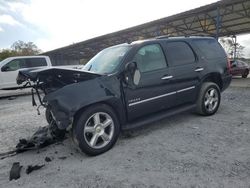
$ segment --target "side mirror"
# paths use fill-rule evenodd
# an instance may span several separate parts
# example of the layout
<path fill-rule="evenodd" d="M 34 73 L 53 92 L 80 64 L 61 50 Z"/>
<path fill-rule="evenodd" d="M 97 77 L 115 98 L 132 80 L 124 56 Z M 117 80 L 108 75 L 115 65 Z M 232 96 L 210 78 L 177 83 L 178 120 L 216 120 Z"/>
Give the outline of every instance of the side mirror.
<path fill-rule="evenodd" d="M 125 68 L 125 72 L 131 73 L 131 74 L 137 69 L 137 65 L 136 62 L 131 62 L 127 64 L 126 64 Z"/>
<path fill-rule="evenodd" d="M 140 80 L 140 72 L 137 68 L 137 66 L 136 62 L 131 62 L 127 64 L 126 63 L 125 70 L 125 81 L 127 84 L 138 85 Z"/>
<path fill-rule="evenodd" d="M 8 66 L 3 66 L 1 69 L 2 72 L 5 72 L 10 71 L 10 67 Z"/>

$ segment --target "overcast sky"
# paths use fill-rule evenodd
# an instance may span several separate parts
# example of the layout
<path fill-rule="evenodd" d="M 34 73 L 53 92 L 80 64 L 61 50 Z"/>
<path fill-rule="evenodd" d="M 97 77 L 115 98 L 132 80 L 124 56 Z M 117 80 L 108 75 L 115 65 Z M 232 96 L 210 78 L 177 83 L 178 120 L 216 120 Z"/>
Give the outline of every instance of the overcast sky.
<path fill-rule="evenodd" d="M 130 27 L 157 19 L 172 15 L 218 1 L 216 0 L 194 0 L 190 1 L 178 0 L 155 0 L 153 1 L 139 0 L 57 0 L 0 0 L 0 48 L 9 48 L 14 41 L 21 40 L 26 42 L 31 41 L 35 43 L 42 51 L 46 51 L 72 44 L 78 42 L 101 35 L 109 33 Z M 250 57 L 250 35 L 245 35 L 238 38 L 242 45 L 247 46 L 245 55 Z"/>

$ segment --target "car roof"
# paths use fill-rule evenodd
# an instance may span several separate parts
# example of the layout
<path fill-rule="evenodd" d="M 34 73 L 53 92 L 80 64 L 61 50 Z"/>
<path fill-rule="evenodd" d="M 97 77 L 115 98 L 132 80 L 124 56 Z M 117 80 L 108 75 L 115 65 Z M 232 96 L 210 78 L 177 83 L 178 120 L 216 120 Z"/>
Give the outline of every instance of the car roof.
<path fill-rule="evenodd" d="M 16 59 L 29 58 L 45 58 L 49 56 L 44 56 L 36 55 L 34 56 L 15 56 L 7 58 L 5 59 Z"/>
<path fill-rule="evenodd" d="M 175 37 L 163 36 L 158 36 L 160 37 L 153 38 L 142 40 L 135 41 L 130 44 L 136 44 L 140 43 L 149 42 L 160 41 L 158 40 L 162 41 L 163 40 L 170 41 L 179 40 L 177 41 L 182 40 L 215 40 L 215 38 L 213 37 L 209 37 L 205 36 L 207 37 L 199 36 L 179 36 Z"/>

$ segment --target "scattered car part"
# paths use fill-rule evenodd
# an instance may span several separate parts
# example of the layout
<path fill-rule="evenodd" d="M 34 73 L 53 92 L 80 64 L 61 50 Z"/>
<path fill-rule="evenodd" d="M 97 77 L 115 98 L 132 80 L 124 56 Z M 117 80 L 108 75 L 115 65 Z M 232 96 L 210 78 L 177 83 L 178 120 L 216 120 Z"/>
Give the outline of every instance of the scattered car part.
<path fill-rule="evenodd" d="M 53 160 L 49 157 L 45 157 L 45 161 L 47 162 L 51 162 Z"/>
<path fill-rule="evenodd" d="M 65 156 L 61 156 L 63 157 L 58 157 L 58 159 L 64 160 L 68 158 Z"/>
<path fill-rule="evenodd" d="M 44 164 L 42 165 L 33 165 L 35 166 L 31 165 L 28 165 L 27 169 L 26 170 L 26 174 L 29 174 L 35 170 L 38 170 L 45 166 Z"/>
<path fill-rule="evenodd" d="M 39 127 L 38 129 L 30 138 L 26 139 L 20 139 L 18 145 L 17 143 L 16 148 L 15 150 L 2 153 L 0 153 L 1 160 L 15 155 L 26 151 L 39 149 L 55 143 L 58 143 L 66 138 L 65 136 L 66 132 L 66 130 L 59 130 L 56 125 L 52 122 L 51 124 L 45 127 Z"/>
<path fill-rule="evenodd" d="M 14 162 L 10 171 L 9 181 L 10 179 L 10 181 L 14 179 L 15 180 L 20 178 L 20 174 L 22 167 L 19 162 Z"/>
<path fill-rule="evenodd" d="M 65 131 L 59 130 L 59 133 L 54 130 L 53 129 L 53 125 L 50 126 L 42 127 L 37 128 L 39 129 L 34 133 L 30 139 L 20 139 L 19 142 L 16 147 L 16 152 L 19 153 L 29 150 L 37 149 L 42 148 L 57 142 L 63 140 L 65 136 Z"/>

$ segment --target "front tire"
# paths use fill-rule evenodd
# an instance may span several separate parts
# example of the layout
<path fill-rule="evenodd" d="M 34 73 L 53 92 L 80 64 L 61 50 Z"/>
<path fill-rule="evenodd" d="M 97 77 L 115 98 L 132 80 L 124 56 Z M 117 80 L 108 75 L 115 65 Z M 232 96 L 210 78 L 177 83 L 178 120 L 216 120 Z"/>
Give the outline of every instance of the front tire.
<path fill-rule="evenodd" d="M 117 140 L 120 132 L 120 125 L 117 117 L 115 113 L 111 107 L 107 105 L 103 104 L 98 104 L 89 107 L 80 114 L 76 119 L 74 123 L 72 132 L 73 139 L 79 147 L 81 151 L 89 155 L 93 156 L 98 155 L 107 151 L 113 147 Z"/>
<path fill-rule="evenodd" d="M 197 102 L 197 113 L 203 115 L 208 116 L 212 115 L 217 112 L 217 111 L 219 107 L 221 98 L 220 91 L 218 85 L 212 82 L 204 82 L 201 87 Z"/>

